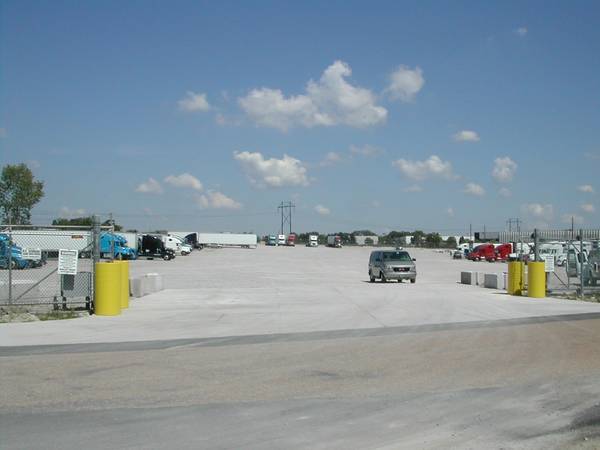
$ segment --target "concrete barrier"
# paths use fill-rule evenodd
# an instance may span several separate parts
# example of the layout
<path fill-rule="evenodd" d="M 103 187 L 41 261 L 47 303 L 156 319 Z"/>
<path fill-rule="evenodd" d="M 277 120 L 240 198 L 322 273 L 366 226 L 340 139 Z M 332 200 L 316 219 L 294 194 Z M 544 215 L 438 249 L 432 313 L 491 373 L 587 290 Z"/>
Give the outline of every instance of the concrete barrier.
<path fill-rule="evenodd" d="M 129 280 L 130 296 L 136 298 L 140 298 L 144 295 L 143 288 L 142 278 L 130 278 Z"/>
<path fill-rule="evenodd" d="M 461 284 L 465 284 L 469 285 L 476 284 L 475 281 L 474 272 L 468 271 L 462 271 L 461 274 Z"/>
<path fill-rule="evenodd" d="M 484 276 L 484 282 L 483 284 L 485 288 L 498 289 L 502 289 L 501 285 L 503 280 L 503 278 L 502 274 L 492 273 L 486 273 Z"/>
<path fill-rule="evenodd" d="M 163 283 L 162 276 L 157 273 L 147 273 L 144 277 L 148 292 L 148 293 L 152 293 L 157 292 L 163 290 Z"/>
<path fill-rule="evenodd" d="M 164 287 L 162 275 L 155 273 L 150 273 L 143 276 L 129 279 L 129 288 L 131 297 L 138 298 L 163 290 Z"/>

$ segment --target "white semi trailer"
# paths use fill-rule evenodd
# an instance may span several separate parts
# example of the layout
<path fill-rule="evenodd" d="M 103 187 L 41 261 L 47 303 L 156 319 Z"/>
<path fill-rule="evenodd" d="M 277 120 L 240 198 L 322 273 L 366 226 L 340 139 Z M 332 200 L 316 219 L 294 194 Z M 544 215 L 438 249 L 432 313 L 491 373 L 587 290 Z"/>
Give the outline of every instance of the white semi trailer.
<path fill-rule="evenodd" d="M 12 230 L 10 234 L 15 245 L 26 249 L 31 248 L 38 249 L 44 252 L 56 252 L 60 249 L 76 250 L 80 253 L 92 252 L 93 243 L 93 239 L 91 231 L 73 230 L 60 230 L 55 229 L 51 230 Z"/>
<path fill-rule="evenodd" d="M 256 248 L 257 244 L 257 235 L 253 234 L 218 233 L 197 233 L 197 238 L 199 247 L 233 247 Z"/>

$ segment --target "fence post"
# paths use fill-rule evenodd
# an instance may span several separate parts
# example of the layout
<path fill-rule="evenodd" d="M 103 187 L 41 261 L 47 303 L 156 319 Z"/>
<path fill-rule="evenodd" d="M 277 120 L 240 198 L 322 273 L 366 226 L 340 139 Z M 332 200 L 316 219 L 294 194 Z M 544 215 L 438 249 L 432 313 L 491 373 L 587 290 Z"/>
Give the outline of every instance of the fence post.
<path fill-rule="evenodd" d="M 7 244 L 8 262 L 8 292 L 9 308 L 12 309 L 12 251 L 13 246 L 12 241 L 12 228 L 9 223 L 8 233 L 9 237 Z"/>
<path fill-rule="evenodd" d="M 581 297 L 583 300 L 584 296 L 584 256 L 583 235 L 583 231 L 584 230 L 580 229 L 580 262 L 579 267 L 580 265 L 580 287 Z"/>

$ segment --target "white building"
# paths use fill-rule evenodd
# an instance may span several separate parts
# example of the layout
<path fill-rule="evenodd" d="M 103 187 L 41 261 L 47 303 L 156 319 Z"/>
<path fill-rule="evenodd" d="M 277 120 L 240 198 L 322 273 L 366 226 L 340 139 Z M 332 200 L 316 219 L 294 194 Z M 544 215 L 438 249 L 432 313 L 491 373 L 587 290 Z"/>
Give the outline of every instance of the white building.
<path fill-rule="evenodd" d="M 369 245 L 377 245 L 379 237 L 377 236 L 373 236 L 355 235 L 354 238 L 356 244 L 360 246 Z M 368 239 L 372 240 L 368 243 L 367 244 L 367 239 Z"/>

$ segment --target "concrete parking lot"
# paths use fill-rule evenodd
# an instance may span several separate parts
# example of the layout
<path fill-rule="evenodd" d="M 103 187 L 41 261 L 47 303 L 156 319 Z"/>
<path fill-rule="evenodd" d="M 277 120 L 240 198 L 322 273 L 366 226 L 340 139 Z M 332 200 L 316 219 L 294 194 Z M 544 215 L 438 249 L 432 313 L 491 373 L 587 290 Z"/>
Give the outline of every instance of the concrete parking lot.
<path fill-rule="evenodd" d="M 461 270 L 475 270 L 500 273 L 506 270 L 506 264 L 452 260 L 448 254 L 422 249 L 411 249 L 411 255 L 417 259 L 418 277 L 416 284 L 390 282 L 386 284 L 368 282 L 367 266 L 370 248 L 354 248 L 260 247 L 256 249 L 207 249 L 167 262 L 160 260 L 140 260 L 131 262 L 131 272 L 134 276 L 157 272 L 164 277 L 165 290 L 139 299 L 132 299 L 130 308 L 117 317 L 86 317 L 76 320 L 10 324 L 0 327 L 0 343 L 5 346 L 136 341 L 354 329 L 361 329 L 507 319 L 600 311 L 600 304 L 547 298 L 542 300 L 508 296 L 504 292 L 457 284 Z"/>
<path fill-rule="evenodd" d="M 568 300 L 509 297 L 504 292 L 457 284 L 460 270 L 504 271 L 504 265 L 451 260 L 449 255 L 427 250 L 413 251 L 419 271 L 417 283 L 368 283 L 367 270 L 368 248 L 263 248 L 255 250 L 206 250 L 171 261 L 137 261 L 131 264 L 133 274 L 163 273 L 167 290 L 131 302 L 131 307 L 120 316 L 0 325 L 0 446 L 8 448 L 51 449 L 166 449 L 179 448 L 260 449 L 303 448 L 475 449 L 591 449 L 600 447 L 600 305 Z"/>

